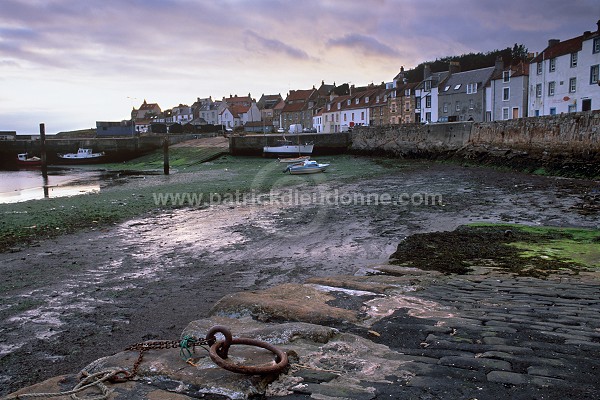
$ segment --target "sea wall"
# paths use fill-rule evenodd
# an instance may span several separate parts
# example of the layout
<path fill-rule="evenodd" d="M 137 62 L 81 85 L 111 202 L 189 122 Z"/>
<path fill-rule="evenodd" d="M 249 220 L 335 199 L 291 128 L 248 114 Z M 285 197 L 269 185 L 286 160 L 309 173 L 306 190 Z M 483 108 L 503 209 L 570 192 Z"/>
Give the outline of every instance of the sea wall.
<path fill-rule="evenodd" d="M 600 176 L 600 111 L 549 116 L 524 118 L 513 120 L 475 123 L 469 122 L 460 123 L 412 124 L 389 127 L 357 127 L 352 133 L 351 152 L 362 154 L 385 154 L 393 156 L 466 159 L 482 163 L 512 166 L 524 169 L 536 169 L 543 168 L 553 172 L 559 170 L 594 177 Z"/>
<path fill-rule="evenodd" d="M 46 142 L 47 157 L 49 162 L 57 162 L 57 153 L 64 153 L 77 152 L 77 148 L 92 148 L 95 152 L 104 151 L 111 161 L 120 161 L 130 159 L 157 149 L 162 147 L 163 136 L 144 136 L 129 138 L 72 138 L 58 139 L 48 134 Z M 38 138 L 37 140 L 22 140 L 4 141 L 0 142 L 0 165 L 11 165 L 16 159 L 17 154 L 25 152 L 35 155 L 39 155 L 41 151 L 41 143 Z M 169 140 L 172 145 L 199 135 L 169 135 Z"/>

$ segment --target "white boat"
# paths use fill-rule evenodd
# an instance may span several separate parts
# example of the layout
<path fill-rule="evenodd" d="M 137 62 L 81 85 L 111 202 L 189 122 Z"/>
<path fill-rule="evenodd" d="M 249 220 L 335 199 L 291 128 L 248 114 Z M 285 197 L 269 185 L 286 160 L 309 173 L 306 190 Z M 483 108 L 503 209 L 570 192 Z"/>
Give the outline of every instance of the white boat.
<path fill-rule="evenodd" d="M 298 156 L 305 155 L 312 155 L 314 145 L 312 143 L 298 144 L 294 144 L 290 141 L 285 141 L 281 144 L 276 146 L 263 146 L 263 154 L 266 156 L 290 156 L 294 155 Z"/>
<path fill-rule="evenodd" d="M 77 153 L 72 153 L 58 154 L 59 159 L 71 163 L 88 163 L 97 162 L 101 160 L 105 156 L 105 152 L 93 153 L 92 149 L 79 148 Z"/>
<path fill-rule="evenodd" d="M 295 164 L 291 164 L 283 171 L 292 174 L 311 174 L 315 173 L 324 172 L 325 170 L 330 164 L 320 164 L 313 160 L 306 160 L 302 162 Z"/>
<path fill-rule="evenodd" d="M 17 155 L 17 164 L 23 166 L 40 166 L 42 162 L 41 163 L 41 158 L 40 158 L 36 156 L 29 156 L 28 153 L 21 153 Z"/>
<path fill-rule="evenodd" d="M 299 156 L 301 157 L 287 158 L 280 158 L 279 161 L 281 163 L 297 163 L 305 161 L 310 159 L 310 156 Z"/>

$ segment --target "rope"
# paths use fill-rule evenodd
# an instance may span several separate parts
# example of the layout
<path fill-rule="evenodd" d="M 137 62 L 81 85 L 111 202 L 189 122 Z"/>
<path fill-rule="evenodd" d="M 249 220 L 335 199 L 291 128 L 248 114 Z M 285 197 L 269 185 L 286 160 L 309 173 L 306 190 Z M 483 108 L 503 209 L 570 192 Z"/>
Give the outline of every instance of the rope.
<path fill-rule="evenodd" d="M 76 396 L 76 394 L 93 387 L 97 387 L 101 391 L 101 395 L 93 397 L 87 397 L 86 400 L 106 400 L 112 392 L 104 383 L 106 381 L 112 378 L 122 371 L 118 370 L 106 370 L 90 374 L 84 371 L 87 376 L 83 379 L 70 391 L 51 393 L 33 393 L 17 395 L 7 398 L 7 400 L 11 400 L 37 398 L 48 398 L 70 396 L 74 400 L 79 400 L 80 398 Z"/>

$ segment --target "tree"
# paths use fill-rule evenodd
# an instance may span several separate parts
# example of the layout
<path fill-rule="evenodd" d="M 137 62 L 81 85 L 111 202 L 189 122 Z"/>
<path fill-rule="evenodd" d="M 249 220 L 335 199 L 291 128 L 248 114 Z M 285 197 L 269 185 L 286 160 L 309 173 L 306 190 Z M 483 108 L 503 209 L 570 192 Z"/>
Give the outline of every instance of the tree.
<path fill-rule="evenodd" d="M 515 43 L 511 52 L 512 63 L 510 64 L 514 65 L 526 60 L 528 54 L 528 50 L 523 44 L 519 44 Z"/>

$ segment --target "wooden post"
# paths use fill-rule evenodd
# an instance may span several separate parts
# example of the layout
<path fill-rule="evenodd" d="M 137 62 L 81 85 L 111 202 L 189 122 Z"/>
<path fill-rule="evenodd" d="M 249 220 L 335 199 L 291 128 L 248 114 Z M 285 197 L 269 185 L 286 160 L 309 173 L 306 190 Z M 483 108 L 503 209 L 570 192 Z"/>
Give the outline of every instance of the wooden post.
<path fill-rule="evenodd" d="M 41 155 L 40 153 L 41 159 L 41 163 L 42 163 L 41 167 L 42 173 L 43 176 L 47 176 L 47 163 L 46 144 L 45 129 L 45 125 L 44 123 L 40 123 L 39 127 L 40 133 Z"/>
<path fill-rule="evenodd" d="M 165 175 L 169 175 L 169 140 L 167 136 L 166 135 L 163 139 L 163 159 L 164 173 Z"/>

